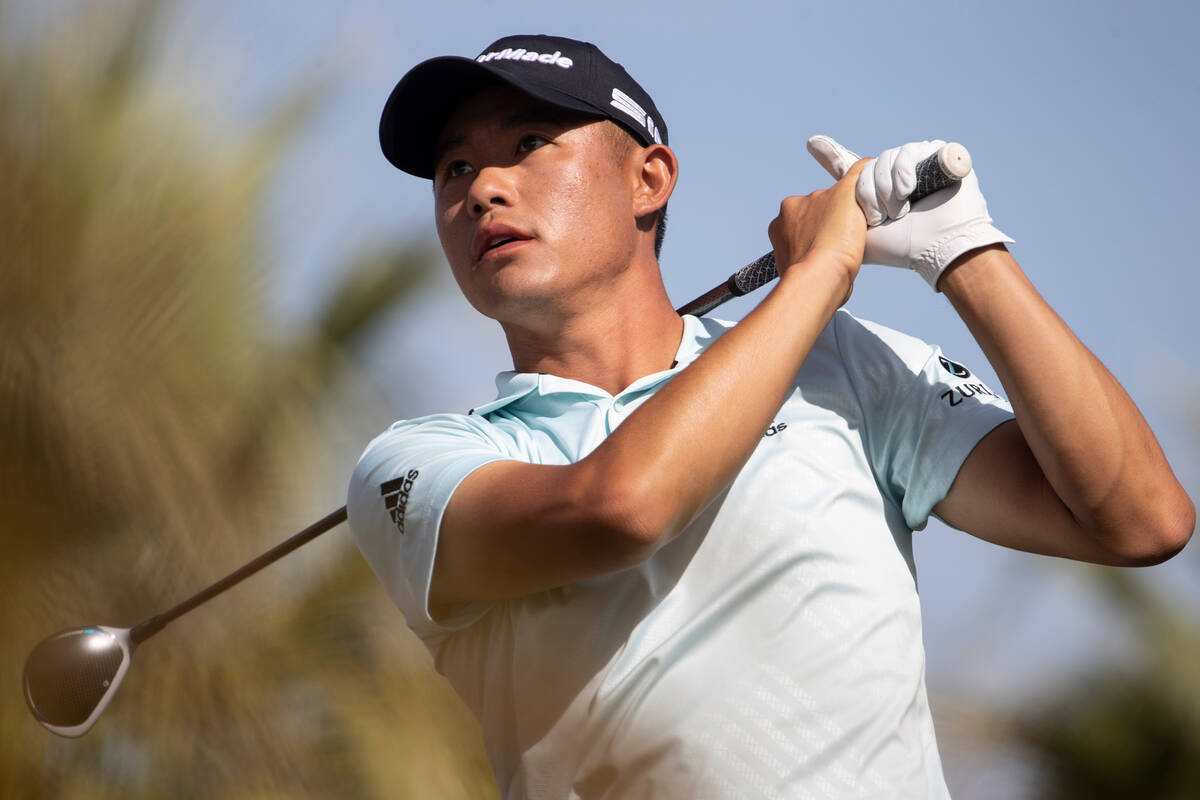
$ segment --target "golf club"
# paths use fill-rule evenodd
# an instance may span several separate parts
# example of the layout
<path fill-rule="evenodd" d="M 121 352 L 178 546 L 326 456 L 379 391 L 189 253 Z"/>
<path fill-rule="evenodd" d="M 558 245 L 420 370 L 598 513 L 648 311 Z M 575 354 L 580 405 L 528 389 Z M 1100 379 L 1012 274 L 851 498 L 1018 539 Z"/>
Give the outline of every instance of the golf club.
<path fill-rule="evenodd" d="M 126 675 L 136 647 L 174 620 L 346 520 L 348 511 L 343 506 L 220 580 L 171 608 L 142 622 L 130 629 L 101 626 L 80 627 L 61 631 L 39 642 L 27 658 L 23 673 L 24 698 L 35 718 L 48 730 L 60 736 L 76 738 L 87 732 L 107 706 Z"/>
<path fill-rule="evenodd" d="M 24 697 L 33 715 L 49 732 L 73 739 L 87 733 L 108 705 L 127 673 L 136 647 L 179 617 L 346 520 L 348 510 L 343 506 L 220 580 L 173 607 L 128 629 L 95 625 L 61 631 L 39 642 L 27 658 L 23 674 Z M 747 294 L 778 277 L 773 253 L 768 253 L 735 272 L 724 283 L 677 309 L 678 314 L 702 315 L 734 297 Z M 917 165 L 917 190 L 909 197 L 912 202 L 962 179 L 970 170 L 970 156 L 962 145 L 950 143 Z"/>

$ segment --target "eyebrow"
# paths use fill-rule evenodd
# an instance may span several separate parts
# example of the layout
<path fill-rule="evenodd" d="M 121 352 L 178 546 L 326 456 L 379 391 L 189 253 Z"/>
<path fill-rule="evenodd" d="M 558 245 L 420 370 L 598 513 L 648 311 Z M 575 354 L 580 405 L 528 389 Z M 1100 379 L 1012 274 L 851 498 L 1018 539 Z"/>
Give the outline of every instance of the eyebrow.
<path fill-rule="evenodd" d="M 510 113 L 501 120 L 500 126 L 505 129 L 532 124 L 550 124 L 565 128 L 575 122 L 575 115 L 567 111 L 548 106 L 520 109 Z M 457 134 L 446 138 L 434 146 L 433 162 L 436 167 L 445 154 L 454 148 L 465 144 L 466 136 Z M 579 114 L 579 120 L 585 119 L 585 115 Z"/>

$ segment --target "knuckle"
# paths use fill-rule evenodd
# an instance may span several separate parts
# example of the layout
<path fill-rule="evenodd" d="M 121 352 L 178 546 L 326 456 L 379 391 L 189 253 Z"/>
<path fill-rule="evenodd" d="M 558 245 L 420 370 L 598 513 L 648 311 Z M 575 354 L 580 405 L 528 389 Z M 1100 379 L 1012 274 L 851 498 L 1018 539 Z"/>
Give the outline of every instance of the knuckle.
<path fill-rule="evenodd" d="M 780 212 L 781 216 L 795 217 L 803 214 L 814 195 L 795 195 L 785 198 L 781 204 Z"/>

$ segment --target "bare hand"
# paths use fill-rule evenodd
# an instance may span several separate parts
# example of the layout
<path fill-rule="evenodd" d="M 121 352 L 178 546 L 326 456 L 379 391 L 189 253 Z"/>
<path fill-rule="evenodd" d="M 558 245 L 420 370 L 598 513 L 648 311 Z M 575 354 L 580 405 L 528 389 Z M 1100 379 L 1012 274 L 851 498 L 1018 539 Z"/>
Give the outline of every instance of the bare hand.
<path fill-rule="evenodd" d="M 779 215 L 769 224 L 768 233 L 775 250 L 777 269 L 781 275 L 798 262 L 822 262 L 844 270 L 851 286 L 862 263 L 867 227 L 865 218 L 855 198 L 855 188 L 859 174 L 870 159 L 862 159 L 854 164 L 840 180 L 831 187 L 803 196 L 790 196 L 783 200 Z"/>

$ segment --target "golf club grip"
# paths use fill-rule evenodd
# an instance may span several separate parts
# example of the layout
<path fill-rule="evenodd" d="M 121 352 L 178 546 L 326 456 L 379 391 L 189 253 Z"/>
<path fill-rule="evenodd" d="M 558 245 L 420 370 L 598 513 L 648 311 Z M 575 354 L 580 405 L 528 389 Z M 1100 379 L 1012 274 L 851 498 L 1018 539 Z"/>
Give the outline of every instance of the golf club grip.
<path fill-rule="evenodd" d="M 965 147 L 957 143 L 948 143 L 916 165 L 916 187 L 909 197 L 909 203 L 915 202 L 935 192 L 948 187 L 964 178 L 971 171 L 971 158 Z M 768 252 L 732 274 L 727 282 L 678 309 L 679 314 L 703 315 L 731 298 L 744 295 L 761 287 L 778 276 L 773 252 Z"/>

